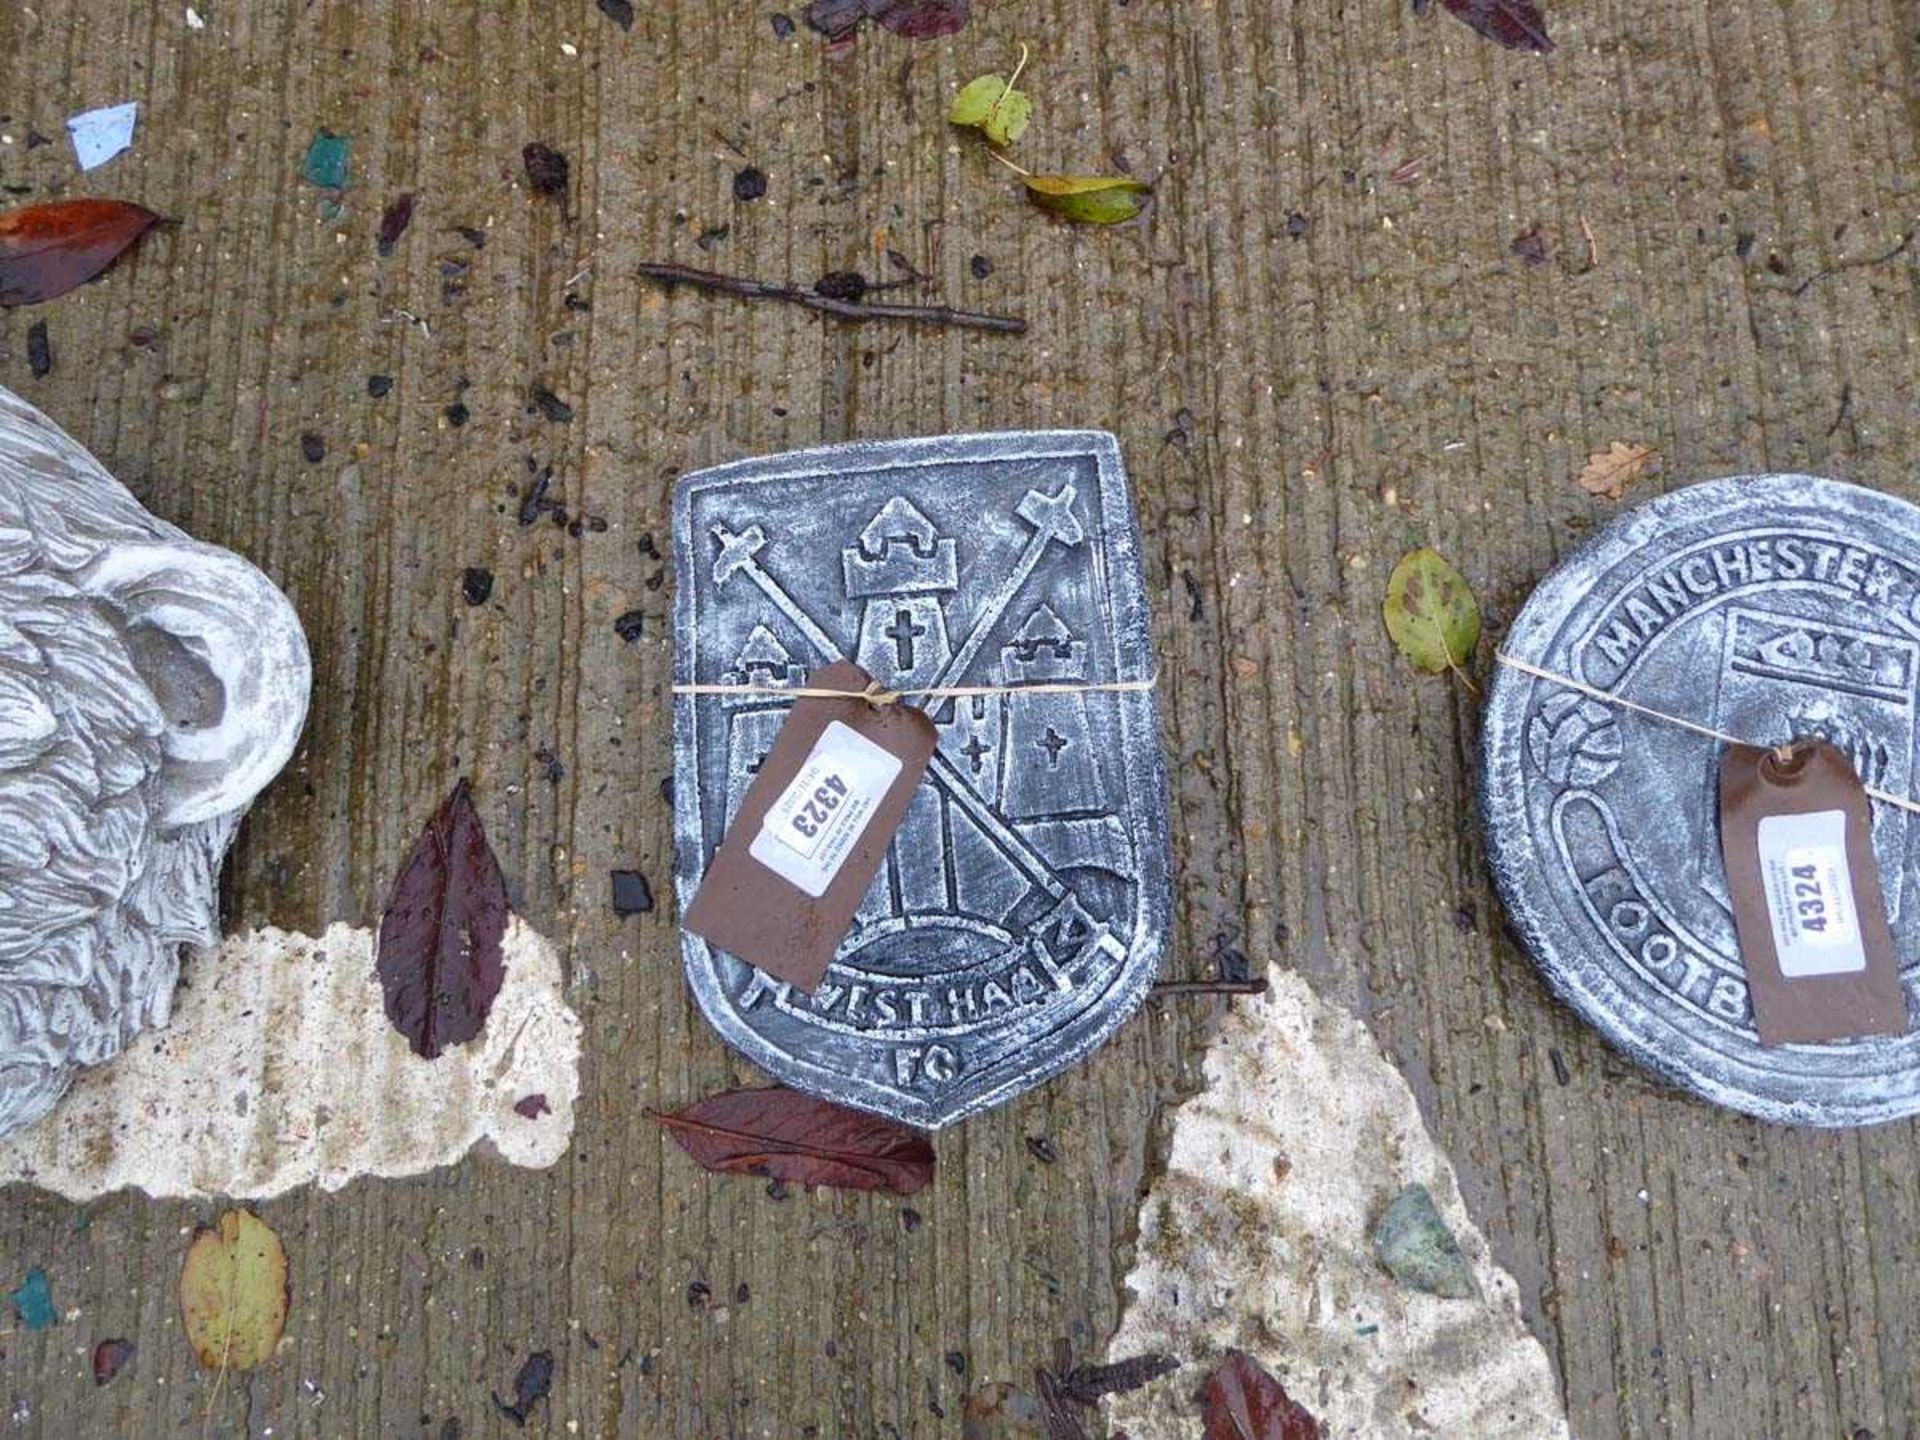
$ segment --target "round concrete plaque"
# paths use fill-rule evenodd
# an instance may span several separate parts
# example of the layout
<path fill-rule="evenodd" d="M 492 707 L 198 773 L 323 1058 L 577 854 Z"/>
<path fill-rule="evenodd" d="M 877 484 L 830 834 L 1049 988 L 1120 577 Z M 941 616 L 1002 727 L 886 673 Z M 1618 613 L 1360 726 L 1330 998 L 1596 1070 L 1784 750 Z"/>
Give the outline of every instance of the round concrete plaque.
<path fill-rule="evenodd" d="M 1554 990 L 1623 1051 L 1651 1070 L 1716 1102 L 1772 1121 L 1833 1127 L 1884 1121 L 1920 1112 L 1920 1033 L 1816 1045 L 1760 1045 L 1727 899 L 1718 833 L 1717 740 L 1500 665 L 1485 714 L 1481 797 L 1491 866 L 1511 918 Z M 1619 518 L 1560 565 L 1533 592 L 1502 646 L 1510 657 L 1759 745 L 1817 734 L 1844 749 L 1867 785 L 1899 795 L 1914 792 L 1916 687 L 1920 685 L 1920 509 L 1879 493 L 1804 475 L 1765 475 L 1708 482 L 1663 496 Z M 1876 802 L 1872 838 L 1908 992 L 1920 978 L 1920 872 L 1913 835 L 1920 816 Z"/>

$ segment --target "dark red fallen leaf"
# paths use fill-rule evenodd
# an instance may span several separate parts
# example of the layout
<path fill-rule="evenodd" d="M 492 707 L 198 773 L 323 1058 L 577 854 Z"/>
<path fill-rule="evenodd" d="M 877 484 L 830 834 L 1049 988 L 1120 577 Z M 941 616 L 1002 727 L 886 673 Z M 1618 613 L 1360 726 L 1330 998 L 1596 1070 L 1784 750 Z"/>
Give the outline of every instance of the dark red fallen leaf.
<path fill-rule="evenodd" d="M 377 234 L 378 253 L 383 257 L 392 256 L 400 238 L 410 225 L 413 217 L 415 198 L 413 192 L 406 192 L 395 197 L 385 208 L 380 221 Z"/>
<path fill-rule="evenodd" d="M 551 1113 L 551 1107 L 545 1094 L 536 1092 L 522 1097 L 514 1103 L 513 1108 L 518 1115 L 530 1120 L 537 1119 L 541 1114 Z"/>
<path fill-rule="evenodd" d="M 1045 1440 L 1089 1440 L 1086 1430 L 1062 1390 L 1059 1378 L 1049 1369 L 1042 1367 L 1035 1371 L 1035 1386 L 1041 1406 Z"/>
<path fill-rule="evenodd" d="M 105 1385 L 115 1378 L 125 1364 L 135 1354 L 137 1346 L 127 1339 L 116 1338 L 99 1341 L 94 1350 L 92 1361 L 94 1379 L 97 1386 Z"/>
<path fill-rule="evenodd" d="M 1232 1349 L 1203 1387 L 1204 1440 L 1321 1440 L 1322 1429 L 1314 1416 L 1290 1397 L 1283 1386 L 1255 1359 L 1241 1351 Z"/>
<path fill-rule="evenodd" d="M 888 1120 L 781 1087 L 729 1091 L 703 1100 L 675 1113 L 651 1112 L 689 1155 L 710 1171 L 761 1175 L 804 1185 L 913 1194 L 931 1182 L 936 1156 L 923 1134 Z"/>
<path fill-rule="evenodd" d="M 1544 14 L 1535 0 L 1441 0 L 1447 10 L 1483 36 L 1509 49 L 1551 53 L 1556 47 L 1547 34 Z"/>
<path fill-rule="evenodd" d="M 40 204 L 0 215 L 0 308 L 50 301 L 100 274 L 160 217 L 144 207 L 116 200 L 78 199 Z"/>
<path fill-rule="evenodd" d="M 376 967 L 384 992 L 386 1014 L 417 1054 L 429 1059 L 478 1035 L 505 978 L 501 944 L 509 908 L 503 877 L 463 778 L 435 814 L 393 884 L 379 931 Z"/>
<path fill-rule="evenodd" d="M 803 13 L 808 25 L 834 42 L 850 36 L 863 20 L 871 19 L 894 34 L 911 39 L 926 39 L 957 33 L 969 22 L 971 0 L 814 0 Z"/>

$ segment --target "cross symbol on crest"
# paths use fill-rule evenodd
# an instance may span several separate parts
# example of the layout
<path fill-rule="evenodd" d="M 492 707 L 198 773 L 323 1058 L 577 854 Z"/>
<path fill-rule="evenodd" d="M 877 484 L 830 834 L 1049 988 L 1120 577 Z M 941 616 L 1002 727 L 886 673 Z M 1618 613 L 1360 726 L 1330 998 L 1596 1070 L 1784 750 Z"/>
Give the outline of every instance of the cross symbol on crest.
<path fill-rule="evenodd" d="M 911 673 L 915 664 L 914 640 L 928 633 L 927 627 L 915 624 L 910 610 L 901 609 L 896 611 L 894 623 L 883 633 L 895 642 L 898 666 L 902 672 Z"/>

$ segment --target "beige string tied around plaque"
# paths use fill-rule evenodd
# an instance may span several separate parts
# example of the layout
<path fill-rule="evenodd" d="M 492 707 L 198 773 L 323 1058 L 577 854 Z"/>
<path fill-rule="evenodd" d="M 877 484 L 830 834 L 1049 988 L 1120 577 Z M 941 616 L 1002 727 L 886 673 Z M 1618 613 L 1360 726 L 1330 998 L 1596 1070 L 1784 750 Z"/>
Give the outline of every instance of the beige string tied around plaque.
<path fill-rule="evenodd" d="M 825 687 L 754 684 L 693 683 L 672 685 L 672 693 L 679 695 L 762 695 L 792 698 L 862 699 L 875 706 L 887 706 L 911 698 L 942 699 L 1004 696 L 1008 695 L 1143 692 L 1157 687 L 1157 674 L 1142 679 L 1108 682 L 1048 682 L 1008 685 L 915 687 L 889 688 L 875 680 L 862 690 Z"/>
<path fill-rule="evenodd" d="M 1516 671 L 1569 689 L 1603 703 L 1620 707 L 1724 743 L 1771 750 L 1784 763 L 1792 756 L 1792 744 L 1764 744 L 1727 733 L 1689 718 L 1672 714 L 1599 688 L 1570 676 L 1534 665 L 1498 650 L 1495 657 L 1498 663 Z M 1870 798 L 1920 815 L 1920 803 L 1910 797 L 1891 793 L 1863 783 L 1862 789 Z"/>

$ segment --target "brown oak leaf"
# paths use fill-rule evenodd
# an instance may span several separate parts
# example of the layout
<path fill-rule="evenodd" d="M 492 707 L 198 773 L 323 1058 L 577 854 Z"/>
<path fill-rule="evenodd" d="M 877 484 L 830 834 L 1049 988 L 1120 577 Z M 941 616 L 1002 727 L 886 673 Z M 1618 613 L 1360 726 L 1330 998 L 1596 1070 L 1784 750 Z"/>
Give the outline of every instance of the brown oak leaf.
<path fill-rule="evenodd" d="M 1621 500 L 1628 488 L 1645 476 L 1656 473 L 1659 465 L 1659 455 L 1652 447 L 1642 444 L 1630 444 L 1615 440 L 1606 451 L 1592 454 L 1577 477 L 1577 484 L 1590 494 L 1614 501 Z"/>

